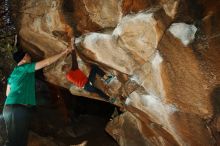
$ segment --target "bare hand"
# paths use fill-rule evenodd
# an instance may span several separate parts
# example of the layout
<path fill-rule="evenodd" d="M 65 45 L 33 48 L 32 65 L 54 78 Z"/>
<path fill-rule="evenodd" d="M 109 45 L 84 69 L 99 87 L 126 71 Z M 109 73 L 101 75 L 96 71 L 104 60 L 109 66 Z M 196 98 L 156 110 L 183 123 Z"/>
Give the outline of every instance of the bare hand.
<path fill-rule="evenodd" d="M 75 37 L 72 37 L 71 40 L 71 45 L 70 43 L 71 46 L 66 48 L 62 53 L 67 55 L 72 52 L 75 48 L 75 44 L 74 46 L 75 41 Z"/>
<path fill-rule="evenodd" d="M 72 52 L 72 49 L 71 48 L 67 48 L 61 53 L 67 55 Z"/>

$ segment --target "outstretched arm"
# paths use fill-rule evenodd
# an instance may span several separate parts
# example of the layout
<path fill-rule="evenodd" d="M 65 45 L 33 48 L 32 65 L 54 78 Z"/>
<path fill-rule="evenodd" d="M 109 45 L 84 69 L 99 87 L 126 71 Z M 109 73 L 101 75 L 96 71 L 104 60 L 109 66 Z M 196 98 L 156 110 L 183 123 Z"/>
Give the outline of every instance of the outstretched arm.
<path fill-rule="evenodd" d="M 67 49 L 61 53 L 58 54 L 50 57 L 46 59 L 40 61 L 36 63 L 35 68 L 35 70 L 38 70 L 50 65 L 51 64 L 55 62 L 63 56 L 66 55 L 72 51 L 71 49 Z"/>

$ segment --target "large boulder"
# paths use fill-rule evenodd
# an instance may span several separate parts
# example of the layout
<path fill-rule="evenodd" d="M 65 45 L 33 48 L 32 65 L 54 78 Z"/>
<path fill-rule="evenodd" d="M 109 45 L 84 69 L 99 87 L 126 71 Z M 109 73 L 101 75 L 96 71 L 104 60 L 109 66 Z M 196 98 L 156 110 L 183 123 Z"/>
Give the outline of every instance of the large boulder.
<path fill-rule="evenodd" d="M 147 1 L 141 0 L 116 1 L 114 0 L 109 1 L 93 0 L 95 1 L 83 0 L 74 1 L 68 0 L 65 1 L 53 0 L 42 1 L 30 0 L 24 2 L 20 29 L 20 35 L 23 46 L 33 54 L 36 59 L 44 58 L 60 52 L 68 46 L 70 38 L 73 34 L 77 36 L 76 43 L 76 59 L 79 67 L 87 76 L 90 70 L 91 64 L 96 64 L 108 74 L 112 74 L 116 77 L 108 84 L 104 84 L 98 76 L 97 81 L 95 85 L 111 97 L 116 97 L 119 102 L 116 103 L 125 113 L 110 122 L 106 129 L 118 142 L 121 146 L 138 145 L 214 145 L 219 143 L 219 118 L 220 112 L 219 103 L 220 66 L 219 53 L 219 35 L 220 29 L 219 12 L 218 8 L 219 2 L 212 4 L 212 1 L 168 0 Z M 94 93 L 89 93 L 82 89 L 79 89 L 67 82 L 65 75 L 61 70 L 63 64 L 74 64 L 69 56 L 60 60 L 56 63 L 44 69 L 44 74 L 47 80 L 52 83 L 66 88 L 70 90 L 72 94 L 100 100 L 102 98 Z"/>

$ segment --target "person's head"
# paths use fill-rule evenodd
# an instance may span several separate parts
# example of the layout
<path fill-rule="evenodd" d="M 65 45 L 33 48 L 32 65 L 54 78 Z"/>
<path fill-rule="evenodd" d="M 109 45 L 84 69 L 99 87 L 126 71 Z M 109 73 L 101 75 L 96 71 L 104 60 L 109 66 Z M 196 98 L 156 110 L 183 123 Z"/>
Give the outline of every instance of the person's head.
<path fill-rule="evenodd" d="M 61 70 L 63 71 L 61 72 L 67 73 L 71 70 L 71 66 L 67 64 L 65 64 L 63 65 Z"/>
<path fill-rule="evenodd" d="M 20 50 L 18 51 L 17 52 L 13 54 L 13 57 L 17 64 L 21 64 L 30 63 L 31 61 L 31 57 L 27 52 L 21 51 Z"/>

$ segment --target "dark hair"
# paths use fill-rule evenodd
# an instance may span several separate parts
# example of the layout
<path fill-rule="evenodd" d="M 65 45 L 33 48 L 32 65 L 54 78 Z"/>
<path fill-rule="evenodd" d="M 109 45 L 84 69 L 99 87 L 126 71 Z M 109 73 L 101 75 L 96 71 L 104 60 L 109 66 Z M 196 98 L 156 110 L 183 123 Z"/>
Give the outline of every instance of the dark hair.
<path fill-rule="evenodd" d="M 21 50 L 18 51 L 13 54 L 13 59 L 18 63 L 23 59 L 26 53 L 27 52 L 25 52 Z"/>

